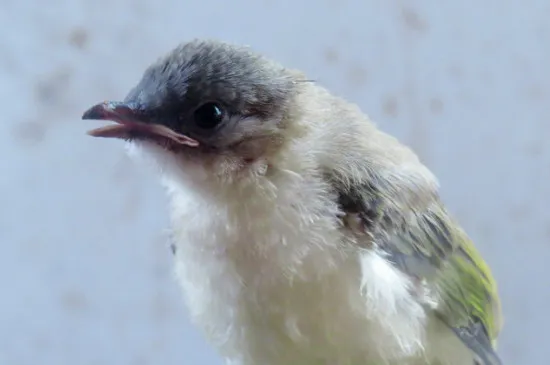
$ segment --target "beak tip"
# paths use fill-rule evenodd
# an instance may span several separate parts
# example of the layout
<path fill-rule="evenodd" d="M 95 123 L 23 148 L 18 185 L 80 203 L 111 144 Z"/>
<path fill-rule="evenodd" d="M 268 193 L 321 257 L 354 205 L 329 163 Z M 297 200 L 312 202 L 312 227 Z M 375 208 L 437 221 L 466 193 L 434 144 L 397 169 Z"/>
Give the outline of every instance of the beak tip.
<path fill-rule="evenodd" d="M 102 118 L 104 114 L 105 108 L 105 107 L 103 103 L 102 104 L 98 104 L 93 106 L 84 112 L 81 118 L 83 120 L 103 119 Z"/>

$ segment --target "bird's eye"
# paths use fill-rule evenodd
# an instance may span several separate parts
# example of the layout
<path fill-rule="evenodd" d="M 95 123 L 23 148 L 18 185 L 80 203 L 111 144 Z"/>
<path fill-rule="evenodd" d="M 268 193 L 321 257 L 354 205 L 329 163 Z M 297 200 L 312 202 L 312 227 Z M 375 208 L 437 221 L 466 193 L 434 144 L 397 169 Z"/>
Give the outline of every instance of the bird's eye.
<path fill-rule="evenodd" d="M 225 111 L 218 103 L 209 102 L 204 104 L 197 108 L 194 112 L 194 121 L 197 126 L 202 129 L 210 129 L 214 128 L 221 123 L 224 119 L 225 115 Z"/>

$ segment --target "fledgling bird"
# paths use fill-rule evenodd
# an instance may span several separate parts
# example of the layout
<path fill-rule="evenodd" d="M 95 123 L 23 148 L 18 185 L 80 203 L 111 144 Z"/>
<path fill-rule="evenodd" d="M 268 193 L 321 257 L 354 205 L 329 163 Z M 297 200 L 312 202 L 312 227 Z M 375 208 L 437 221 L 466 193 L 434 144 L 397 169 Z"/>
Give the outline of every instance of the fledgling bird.
<path fill-rule="evenodd" d="M 336 96 L 309 79 L 300 71 L 288 69 L 246 47 L 213 40 L 195 40 L 182 44 L 150 66 L 123 102 L 103 102 L 84 112 L 83 119 L 111 120 L 117 123 L 90 131 L 91 136 L 127 139 L 130 152 L 156 167 L 170 197 L 171 227 L 177 275 L 192 318 L 229 365 L 475 365 L 501 364 L 494 347 L 501 327 L 501 309 L 494 279 L 472 242 L 447 211 L 439 196 L 437 180 L 410 149 L 376 127 L 359 107 Z"/>

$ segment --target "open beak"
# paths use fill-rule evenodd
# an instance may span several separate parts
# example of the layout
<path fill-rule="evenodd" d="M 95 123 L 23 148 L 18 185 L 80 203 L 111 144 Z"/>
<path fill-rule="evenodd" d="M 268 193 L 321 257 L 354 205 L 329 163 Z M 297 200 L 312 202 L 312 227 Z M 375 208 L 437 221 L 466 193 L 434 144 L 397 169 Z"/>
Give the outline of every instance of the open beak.
<path fill-rule="evenodd" d="M 184 145 L 192 147 L 197 147 L 199 142 L 185 135 L 176 132 L 166 126 L 147 122 L 147 118 L 140 108 L 132 103 L 107 101 L 95 105 L 85 112 L 82 117 L 83 120 L 108 120 L 113 121 L 118 124 L 109 125 L 88 131 L 88 134 L 95 137 L 114 138 L 128 139 L 137 138 L 143 138 L 178 145 Z"/>

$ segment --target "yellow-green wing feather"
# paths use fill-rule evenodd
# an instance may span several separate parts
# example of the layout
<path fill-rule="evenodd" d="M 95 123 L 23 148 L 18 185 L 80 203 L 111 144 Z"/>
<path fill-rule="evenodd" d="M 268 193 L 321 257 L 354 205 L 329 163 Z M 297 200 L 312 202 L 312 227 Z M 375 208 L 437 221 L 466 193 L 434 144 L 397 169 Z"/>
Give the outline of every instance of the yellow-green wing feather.
<path fill-rule="evenodd" d="M 471 241 L 461 229 L 454 225 L 453 232 L 453 238 L 456 242 L 456 248 L 443 268 L 442 273 L 435 282 L 441 297 L 441 302 L 438 312 L 441 319 L 456 331 L 463 333 L 465 341 L 471 340 L 475 342 L 471 346 L 479 345 L 478 342 L 483 342 L 483 335 L 489 343 L 481 345 L 495 349 L 498 335 L 502 326 L 502 319 L 501 306 L 495 281 L 489 268 Z M 498 364 L 497 360 L 485 361 L 491 364 Z"/>
<path fill-rule="evenodd" d="M 464 232 L 448 214 L 443 206 L 435 196 L 430 197 L 431 202 L 421 209 L 395 204 L 391 201 L 391 197 L 382 196 L 374 190 L 371 184 L 339 190 L 339 200 L 342 211 L 358 215 L 363 218 L 365 226 L 372 234 L 376 243 L 401 270 L 410 275 L 427 281 L 438 293 L 440 302 L 435 314 L 479 357 L 479 363 L 485 365 L 496 365 L 501 363 L 495 351 L 496 340 L 502 324 L 500 304 L 495 282 L 490 271 L 473 244 Z"/>
<path fill-rule="evenodd" d="M 431 208 L 425 211 L 412 214 L 412 218 L 397 218 L 401 223 L 393 229 L 393 233 L 387 236 L 379 243 L 389 254 L 396 264 L 409 274 L 426 280 L 435 287 L 441 302 L 436 310 L 437 316 L 454 331 L 457 336 L 473 351 L 478 355 L 481 365 L 495 365 L 501 363 L 495 351 L 497 337 L 502 324 L 500 303 L 495 281 L 489 268 L 465 233 L 448 215 L 439 203 L 435 203 Z M 389 216 L 385 220 L 385 230 L 392 230 L 392 220 Z"/>

